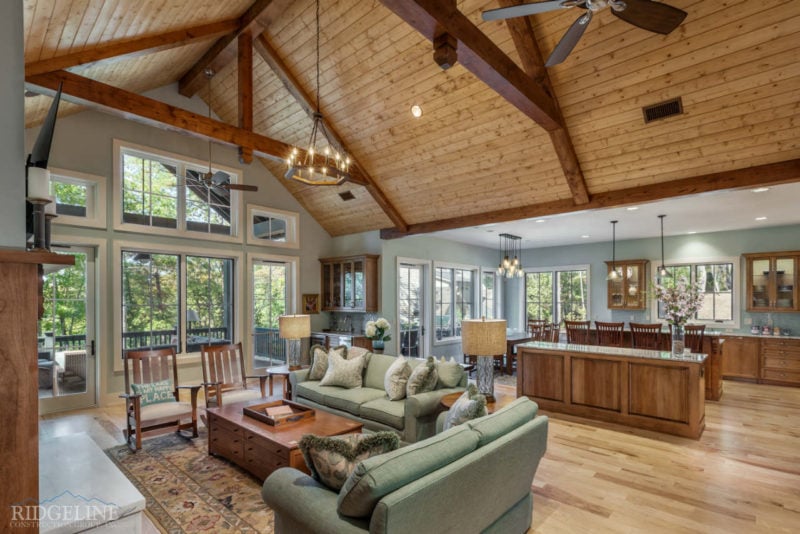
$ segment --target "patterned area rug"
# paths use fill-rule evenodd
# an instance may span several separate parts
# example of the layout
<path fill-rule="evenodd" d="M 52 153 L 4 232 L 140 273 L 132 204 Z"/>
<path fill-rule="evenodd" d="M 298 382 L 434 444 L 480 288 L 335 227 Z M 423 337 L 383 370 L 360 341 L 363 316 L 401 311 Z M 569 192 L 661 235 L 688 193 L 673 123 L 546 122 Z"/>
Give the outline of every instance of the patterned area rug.
<path fill-rule="evenodd" d="M 125 444 L 104 451 L 146 498 L 146 509 L 151 519 L 166 532 L 171 534 L 198 532 L 229 533 L 273 533 L 273 514 L 260 497 L 261 482 L 227 461 L 207 455 L 207 432 L 202 427 L 199 438 L 190 440 L 171 434 L 144 440 L 142 450 L 133 454 Z"/>

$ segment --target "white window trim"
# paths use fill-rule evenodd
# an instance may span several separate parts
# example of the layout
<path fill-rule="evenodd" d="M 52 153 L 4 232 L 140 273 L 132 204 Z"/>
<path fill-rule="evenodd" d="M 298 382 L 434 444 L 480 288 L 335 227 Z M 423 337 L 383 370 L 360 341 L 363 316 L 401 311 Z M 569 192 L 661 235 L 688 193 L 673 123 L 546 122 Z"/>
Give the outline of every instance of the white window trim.
<path fill-rule="evenodd" d="M 123 222 L 122 197 L 122 162 L 121 151 L 125 149 L 171 160 L 178 166 L 186 163 L 191 168 L 198 168 L 203 169 L 208 167 L 208 161 L 199 160 L 188 156 L 168 152 L 118 139 L 113 139 L 113 226 L 115 230 L 143 234 L 166 235 L 196 240 L 215 241 L 233 243 L 242 243 L 243 239 L 241 230 L 243 214 L 243 198 L 240 191 L 230 190 L 230 196 L 232 216 L 230 221 L 232 236 L 190 231 L 185 229 L 185 198 L 178 197 L 178 210 L 177 214 L 178 228 L 159 228 Z M 234 183 L 242 183 L 242 170 L 212 163 L 212 171 L 220 170 L 230 175 Z M 178 181 L 186 178 L 178 175 Z"/>
<path fill-rule="evenodd" d="M 400 355 L 400 346 L 399 323 L 400 311 L 399 290 L 398 281 L 400 265 L 405 264 L 423 267 L 421 281 L 424 296 L 433 295 L 433 273 L 432 262 L 427 260 L 397 256 L 396 262 L 394 282 L 395 306 L 395 320 L 392 327 L 398 334 L 394 336 L 395 353 Z M 425 329 L 425 333 L 423 336 L 425 343 L 423 350 L 423 357 L 432 353 L 432 343 L 429 341 L 434 338 L 433 319 L 433 308 L 425 309 L 427 302 L 433 302 L 432 299 L 424 298 L 421 303 L 423 307 L 421 311 L 422 317 L 422 324 Z"/>
<path fill-rule="evenodd" d="M 55 181 L 63 183 L 70 183 L 85 186 L 87 190 L 87 216 L 83 217 L 64 215 L 59 215 L 53 220 L 53 224 L 97 228 L 107 228 L 107 200 L 106 181 L 105 177 L 59 168 L 50 168 L 51 183 Z"/>
<path fill-rule="evenodd" d="M 217 258 L 233 259 L 235 276 L 233 292 L 235 297 L 241 295 L 243 290 L 243 254 L 238 252 L 180 245 L 173 245 L 150 243 L 138 241 L 115 241 L 113 245 L 113 281 L 112 285 L 114 306 L 113 313 L 113 334 L 114 338 L 113 349 L 113 368 L 116 373 L 124 370 L 122 358 L 122 344 L 121 340 L 122 330 L 122 287 L 121 278 L 122 274 L 121 253 L 124 250 L 176 255 L 192 255 Z M 250 315 L 243 310 L 241 299 L 233 301 L 234 311 L 233 340 L 242 339 L 242 325 L 244 318 Z M 189 353 L 182 352 L 177 355 L 178 365 L 191 364 L 196 364 L 200 362 L 200 352 Z M 185 260 L 181 259 L 181 275 L 179 279 L 179 293 L 182 299 L 186 296 L 185 266 Z M 178 338 L 185 341 L 186 337 L 186 321 L 182 319 Z M 178 305 L 183 307 L 183 300 Z M 182 343 L 184 350 L 186 343 Z"/>
<path fill-rule="evenodd" d="M 707 328 L 739 330 L 741 322 L 741 303 L 743 296 L 746 292 L 745 287 L 746 282 L 742 274 L 741 261 L 738 256 L 725 256 L 721 257 L 677 258 L 665 262 L 667 267 L 682 265 L 711 264 L 732 263 L 734 296 L 732 300 L 732 321 L 720 321 L 691 319 L 691 324 L 704 324 Z M 650 298 L 650 313 L 653 323 L 659 323 L 667 327 L 668 321 L 658 318 L 658 303 L 656 298 Z M 661 259 L 650 259 L 652 265 L 661 266 Z M 657 272 L 654 268 L 653 285 L 657 282 Z"/>
<path fill-rule="evenodd" d="M 247 233 L 247 244 L 269 247 L 274 247 L 300 249 L 299 222 L 299 214 L 295 212 L 260 206 L 251 204 L 247 204 L 247 217 L 246 221 Z M 260 215 L 273 218 L 278 218 L 286 221 L 286 232 L 287 240 L 282 242 L 267 240 L 256 237 L 253 230 L 253 216 Z"/>
<path fill-rule="evenodd" d="M 438 262 L 434 261 L 431 271 L 431 295 L 430 299 L 431 305 L 431 343 L 432 347 L 450 345 L 461 342 L 461 336 L 453 336 L 436 340 L 435 329 L 435 316 L 436 304 L 435 295 L 436 283 L 435 278 L 437 268 L 467 270 L 472 271 L 473 275 L 472 292 L 473 314 L 475 313 L 475 304 L 480 302 L 480 280 L 476 279 L 480 273 L 480 267 L 473 265 L 462 264 L 446 262 Z"/>
<path fill-rule="evenodd" d="M 525 268 L 525 273 L 530 273 L 553 272 L 554 274 L 558 271 L 568 271 L 585 270 L 587 273 L 587 286 L 586 305 L 587 321 L 592 317 L 591 308 L 591 294 L 592 290 L 591 279 L 591 268 L 590 264 L 580 264 L 576 265 L 570 265 L 546 267 Z M 523 320 L 523 327 L 527 330 L 527 311 L 526 306 L 527 302 L 526 285 L 524 281 L 520 290 L 523 292 L 520 302 L 520 316 Z M 554 293 L 554 306 L 559 306 L 556 297 Z M 554 279 L 554 284 L 557 282 Z"/>

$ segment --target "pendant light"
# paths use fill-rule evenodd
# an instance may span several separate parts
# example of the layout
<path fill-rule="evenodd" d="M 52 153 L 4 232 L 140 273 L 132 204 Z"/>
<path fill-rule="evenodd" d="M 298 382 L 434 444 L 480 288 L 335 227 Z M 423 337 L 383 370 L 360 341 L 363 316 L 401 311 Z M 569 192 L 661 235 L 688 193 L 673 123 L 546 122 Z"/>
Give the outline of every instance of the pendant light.
<path fill-rule="evenodd" d="M 500 252 L 501 260 L 496 271 L 498 275 L 508 278 L 516 277 L 520 278 L 524 276 L 524 270 L 520 261 L 521 253 L 521 237 L 505 233 L 499 235 L 500 241 Z"/>
<path fill-rule="evenodd" d="M 620 273 L 618 273 L 616 269 L 615 256 L 615 228 L 618 221 L 616 220 L 611 221 L 612 227 L 612 263 L 611 270 L 607 276 L 607 280 L 612 281 L 620 279 Z"/>
<path fill-rule="evenodd" d="M 661 264 L 658 271 L 660 277 L 666 277 L 670 276 L 670 275 L 665 266 L 664 255 L 664 218 L 667 216 L 662 214 L 658 216 L 660 218 L 661 236 Z"/>

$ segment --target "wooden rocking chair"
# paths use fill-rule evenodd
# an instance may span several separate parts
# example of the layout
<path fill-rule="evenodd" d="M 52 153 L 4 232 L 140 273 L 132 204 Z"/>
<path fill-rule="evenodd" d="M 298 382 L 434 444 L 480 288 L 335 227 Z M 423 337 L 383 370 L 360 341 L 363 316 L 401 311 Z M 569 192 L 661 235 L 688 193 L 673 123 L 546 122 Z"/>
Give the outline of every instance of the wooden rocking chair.
<path fill-rule="evenodd" d="M 223 345 L 203 346 L 201 350 L 201 358 L 204 384 L 203 384 L 206 403 L 206 407 L 222 407 L 223 403 L 227 404 L 266 397 L 266 375 L 246 375 L 243 352 L 241 343 Z M 260 390 L 248 388 L 248 379 L 258 379 L 260 383 Z"/>

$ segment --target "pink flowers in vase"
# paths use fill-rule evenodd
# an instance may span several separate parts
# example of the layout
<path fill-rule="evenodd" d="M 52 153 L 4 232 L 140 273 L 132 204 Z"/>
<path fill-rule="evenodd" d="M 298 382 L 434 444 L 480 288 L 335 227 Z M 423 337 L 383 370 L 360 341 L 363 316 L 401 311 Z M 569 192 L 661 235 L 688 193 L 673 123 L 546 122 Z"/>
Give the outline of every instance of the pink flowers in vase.
<path fill-rule="evenodd" d="M 684 277 L 675 282 L 674 286 L 668 287 L 661 284 L 655 284 L 656 297 L 663 306 L 663 310 L 667 320 L 670 324 L 677 325 L 685 325 L 702 307 L 704 303 L 704 282 L 701 280 L 694 284 L 690 284 Z"/>

